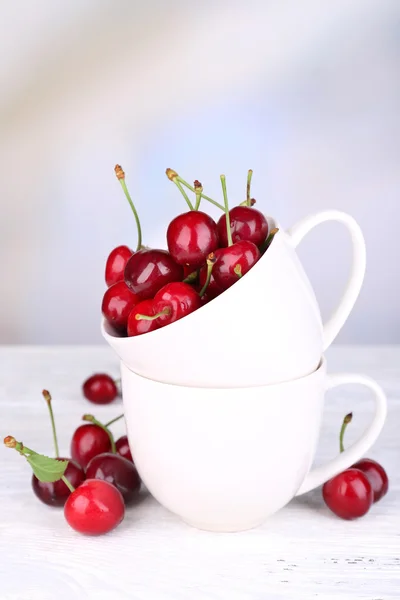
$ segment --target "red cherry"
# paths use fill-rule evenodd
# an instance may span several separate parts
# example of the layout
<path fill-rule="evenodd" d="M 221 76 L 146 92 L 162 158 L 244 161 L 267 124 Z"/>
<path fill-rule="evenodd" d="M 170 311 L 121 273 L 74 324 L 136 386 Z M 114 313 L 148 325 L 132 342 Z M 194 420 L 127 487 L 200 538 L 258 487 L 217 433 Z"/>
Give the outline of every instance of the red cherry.
<path fill-rule="evenodd" d="M 129 314 L 133 308 L 140 300 L 140 298 L 128 288 L 124 281 L 121 281 L 116 283 L 107 289 L 104 295 L 102 303 L 102 312 L 107 321 L 118 331 L 122 331 L 126 328 Z"/>
<path fill-rule="evenodd" d="M 71 443 L 71 458 L 84 468 L 94 456 L 111 450 L 111 441 L 107 432 L 97 425 L 90 423 L 81 425 L 77 428 L 73 435 Z"/>
<path fill-rule="evenodd" d="M 373 492 L 372 487 L 366 475 L 361 470 L 354 468 L 350 468 L 336 476 L 324 484 L 323 489 L 323 497 L 325 502 L 332 512 L 341 518 L 351 520 L 365 515 L 371 507 L 373 500 Z"/>
<path fill-rule="evenodd" d="M 154 302 L 157 312 L 166 311 L 157 319 L 161 327 L 178 320 L 201 307 L 201 300 L 199 294 L 189 284 L 181 282 L 175 282 L 166 285 L 155 295 Z"/>
<path fill-rule="evenodd" d="M 382 498 L 388 492 L 389 483 L 387 474 L 383 467 L 377 462 L 371 459 L 365 458 L 354 464 L 352 468 L 362 471 L 367 477 L 371 485 L 373 492 L 373 501 L 376 502 Z"/>
<path fill-rule="evenodd" d="M 125 512 L 124 500 L 118 489 L 107 481 L 96 479 L 88 479 L 81 484 L 74 492 L 72 492 L 65 503 L 64 512 L 65 519 L 72 528 L 80 533 L 88 535 L 99 535 L 107 533 L 119 525 L 119 523 L 123 520 Z"/>
<path fill-rule="evenodd" d="M 130 501 L 137 496 L 141 483 L 140 477 L 134 464 L 130 461 L 117 454 L 109 453 L 103 453 L 92 458 L 86 469 L 86 475 L 88 479 L 99 479 L 107 481 L 117 487 L 126 502 Z"/>
<path fill-rule="evenodd" d="M 130 462 L 134 462 L 132 456 L 129 444 L 128 437 L 125 435 L 119 438 L 116 442 L 116 450 L 119 455 L 126 459 L 132 461 Z"/>
<path fill-rule="evenodd" d="M 127 285 L 131 291 L 140 296 L 141 299 L 147 299 L 151 298 L 165 285 L 171 282 L 183 280 L 183 270 L 182 266 L 177 264 L 172 257 L 167 251 L 150 249 L 151 250 L 141 250 L 132 255 L 125 268 L 124 278 Z"/>
<path fill-rule="evenodd" d="M 215 222 L 210 216 L 203 212 L 199 211 L 189 211 L 178 216 L 172 220 L 167 229 L 167 242 L 170 253 L 177 263 L 184 265 L 198 266 L 202 264 L 208 255 L 218 247 L 218 239 L 217 226 Z"/>
<path fill-rule="evenodd" d="M 107 404 L 113 401 L 118 396 L 118 389 L 113 379 L 109 375 L 101 373 L 97 373 L 88 378 L 83 385 L 83 394 L 88 400 L 96 404 Z"/>
<path fill-rule="evenodd" d="M 129 259 L 132 255 L 133 251 L 125 245 L 121 245 L 113 249 L 109 255 L 106 262 L 105 273 L 105 280 L 108 287 L 120 281 L 124 281 L 124 273 L 125 267 Z"/>
<path fill-rule="evenodd" d="M 71 492 L 64 482 L 64 481 L 60 479 L 52 483 L 39 481 L 33 473 L 32 478 L 32 487 L 35 494 L 42 502 L 50 506 L 63 506 Z M 77 487 L 85 480 L 85 474 L 83 469 L 76 463 L 66 458 L 56 458 L 61 461 L 68 460 L 69 462 L 64 475 L 75 489 Z"/>
<path fill-rule="evenodd" d="M 234 243 L 241 241 L 249 241 L 258 246 L 264 242 L 268 234 L 268 222 L 264 215 L 256 209 L 246 206 L 236 206 L 229 211 L 232 239 Z M 222 215 L 218 222 L 218 233 L 221 246 L 228 246 L 226 216 Z"/>
<path fill-rule="evenodd" d="M 214 252 L 216 261 L 213 267 L 212 274 L 217 285 L 221 288 L 225 290 L 238 281 L 238 279 L 249 271 L 260 258 L 260 252 L 256 245 L 248 241 L 240 241 L 226 248 L 222 248 L 218 249 Z"/>
<path fill-rule="evenodd" d="M 214 298 L 221 294 L 224 291 L 216 282 L 212 272 L 211 277 L 209 283 L 207 287 L 206 294 L 201 298 L 204 304 L 204 296 L 206 295 L 209 301 Z M 199 281 L 196 287 L 199 292 L 203 287 L 207 278 L 207 266 L 205 265 L 200 269 L 199 276 Z"/>
<path fill-rule="evenodd" d="M 158 329 L 160 325 L 157 319 L 137 319 L 135 315 L 140 315 L 155 316 L 157 312 L 154 300 L 144 300 L 136 305 L 129 315 L 127 327 L 127 332 L 128 336 L 137 336 Z"/>

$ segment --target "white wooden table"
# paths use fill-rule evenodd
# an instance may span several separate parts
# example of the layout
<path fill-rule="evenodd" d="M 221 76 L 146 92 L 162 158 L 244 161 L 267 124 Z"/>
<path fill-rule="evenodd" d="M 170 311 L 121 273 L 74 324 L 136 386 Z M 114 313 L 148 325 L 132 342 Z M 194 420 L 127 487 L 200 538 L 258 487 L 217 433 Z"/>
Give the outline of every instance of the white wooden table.
<path fill-rule="evenodd" d="M 332 599 L 399 600 L 400 594 L 400 347 L 337 347 L 328 352 L 328 367 L 331 372 L 340 370 L 362 372 L 376 378 L 389 396 L 389 416 L 381 437 L 368 455 L 382 462 L 390 476 L 390 491 L 382 502 L 374 506 L 365 518 L 351 522 L 338 520 L 323 504 L 319 490 L 297 499 L 256 530 L 237 534 L 211 534 L 188 528 L 144 492 L 139 504 L 128 510 L 123 525 L 107 537 L 86 538 L 70 530 L 63 518 L 62 510 L 49 508 L 38 501 L 31 491 L 29 466 L 18 454 L 4 447 L 0 448 L 1 468 L 0 506 L 0 600 L 63 600 L 95 598 L 99 600 L 204 600 L 260 600 L 286 598 L 290 600 Z M 52 454 L 52 439 L 46 406 L 40 393 L 43 388 L 51 390 L 62 453 L 68 456 L 69 440 L 83 413 L 92 412 L 101 420 L 108 420 L 122 411 L 121 400 L 105 407 L 97 407 L 85 401 L 80 392 L 81 382 L 94 371 L 105 371 L 118 376 L 118 362 L 107 347 L 2 347 L 0 351 L 0 407 L 1 439 L 9 433 L 38 451 Z M 317 462 L 333 456 L 338 452 L 338 432 L 343 415 L 352 410 L 355 416 L 347 431 L 349 443 L 360 434 L 372 413 L 372 402 L 364 388 L 341 388 L 327 396 L 326 409 Z M 120 421 L 115 427 L 115 434 L 123 432 L 124 426 Z"/>

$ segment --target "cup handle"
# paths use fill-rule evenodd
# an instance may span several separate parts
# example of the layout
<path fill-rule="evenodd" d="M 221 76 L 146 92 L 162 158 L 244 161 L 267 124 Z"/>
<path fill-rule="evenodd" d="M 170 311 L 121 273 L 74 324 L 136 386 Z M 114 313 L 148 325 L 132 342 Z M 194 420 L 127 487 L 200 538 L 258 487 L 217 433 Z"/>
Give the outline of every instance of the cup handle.
<path fill-rule="evenodd" d="M 329 210 L 307 217 L 296 224 L 287 232 L 293 241 L 295 247 L 299 244 L 306 234 L 316 226 L 324 222 L 333 220 L 343 223 L 347 228 L 351 237 L 353 249 L 352 265 L 350 275 L 340 302 L 336 309 L 324 326 L 323 331 L 323 352 L 329 347 L 341 329 L 348 317 L 358 297 L 364 278 L 366 266 L 366 250 L 364 237 L 361 229 L 353 217 L 343 212 L 333 210 Z"/>
<path fill-rule="evenodd" d="M 363 375 L 353 374 L 334 374 L 327 376 L 327 390 L 346 384 L 359 384 L 368 388 L 374 392 L 375 400 L 375 412 L 373 420 L 360 439 L 331 461 L 310 471 L 296 495 L 297 496 L 305 493 L 321 485 L 342 471 L 350 467 L 356 462 L 363 457 L 367 451 L 375 442 L 381 431 L 385 421 L 387 410 L 387 402 L 385 393 L 379 385 L 372 379 Z"/>

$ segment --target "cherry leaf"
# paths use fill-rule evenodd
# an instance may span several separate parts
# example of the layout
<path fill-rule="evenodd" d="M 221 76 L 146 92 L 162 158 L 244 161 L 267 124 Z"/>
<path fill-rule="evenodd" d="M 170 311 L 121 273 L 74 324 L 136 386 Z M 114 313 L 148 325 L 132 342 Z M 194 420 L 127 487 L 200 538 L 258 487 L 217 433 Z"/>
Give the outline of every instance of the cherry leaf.
<path fill-rule="evenodd" d="M 34 453 L 29 456 L 25 456 L 38 480 L 42 482 L 54 482 L 60 479 L 65 473 L 69 461 L 65 460 L 58 460 L 39 454 Z"/>

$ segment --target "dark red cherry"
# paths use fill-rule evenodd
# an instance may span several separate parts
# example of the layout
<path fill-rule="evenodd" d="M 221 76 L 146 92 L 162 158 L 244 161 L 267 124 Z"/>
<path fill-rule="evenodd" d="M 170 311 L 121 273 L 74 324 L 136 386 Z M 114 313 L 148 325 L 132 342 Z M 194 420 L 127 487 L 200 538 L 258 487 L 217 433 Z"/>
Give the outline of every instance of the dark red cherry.
<path fill-rule="evenodd" d="M 183 269 L 181 265 L 178 265 L 168 252 L 163 250 L 148 249 L 146 250 L 141 250 L 132 255 L 125 268 L 124 278 L 127 285 L 131 291 L 140 296 L 141 299 L 148 299 L 154 297 L 157 292 L 165 285 L 171 282 L 183 280 Z"/>
<path fill-rule="evenodd" d="M 120 281 L 124 281 L 124 273 L 125 267 L 130 257 L 132 256 L 133 252 L 130 248 L 124 245 L 122 245 L 113 249 L 109 255 L 106 262 L 105 273 L 105 280 L 108 287 Z"/>
<path fill-rule="evenodd" d="M 258 246 L 264 242 L 268 234 L 268 222 L 264 215 L 256 209 L 246 206 L 236 206 L 229 211 L 232 236 L 232 241 L 235 243 L 241 241 L 249 241 Z M 228 246 L 227 230 L 226 225 L 226 217 L 224 213 L 220 218 L 218 222 L 218 233 L 221 246 Z"/>
<path fill-rule="evenodd" d="M 52 483 L 39 481 L 33 473 L 32 478 L 32 487 L 35 494 L 42 502 L 50 506 L 63 506 L 71 492 L 63 480 L 60 479 Z M 56 458 L 61 461 L 68 460 L 69 462 L 64 475 L 75 489 L 77 487 L 85 480 L 85 474 L 83 469 L 76 463 L 66 458 Z"/>
<path fill-rule="evenodd" d="M 127 286 L 123 280 L 114 284 L 105 291 L 102 303 L 102 313 L 106 320 L 118 331 L 124 331 L 127 325 L 128 317 L 132 309 L 140 300 L 139 296 L 132 292 Z"/>
<path fill-rule="evenodd" d="M 365 458 L 352 465 L 354 469 L 358 469 L 366 475 L 371 485 L 373 492 L 373 501 L 376 502 L 382 498 L 388 492 L 389 483 L 387 474 L 383 467 L 377 462 L 371 459 Z"/>
<path fill-rule="evenodd" d="M 107 404 L 113 401 L 118 396 L 118 389 L 114 380 L 109 375 L 101 373 L 97 373 L 88 378 L 83 385 L 83 394 L 88 400 L 96 404 Z"/>
<path fill-rule="evenodd" d="M 256 245 L 248 241 L 242 241 L 236 243 L 229 247 L 217 249 L 214 253 L 216 258 L 216 261 L 213 267 L 212 274 L 217 285 L 221 288 L 225 290 L 238 281 L 238 279 L 248 272 L 260 258 L 260 252 Z"/>
<path fill-rule="evenodd" d="M 71 458 L 84 468 L 94 456 L 111 450 L 111 442 L 108 433 L 102 428 L 97 425 L 91 423 L 87 423 L 78 427 L 74 433 L 71 442 Z"/>
<path fill-rule="evenodd" d="M 199 211 L 189 211 L 178 216 L 172 220 L 167 229 L 167 241 L 169 252 L 176 262 L 182 265 L 200 266 L 205 260 L 208 255 L 218 247 L 219 243 L 216 223 L 210 216 L 203 212 Z"/>
<path fill-rule="evenodd" d="M 147 319 L 137 318 L 137 314 L 140 318 L 143 315 L 151 317 L 155 316 L 157 312 L 154 300 L 144 300 L 136 305 L 129 315 L 127 327 L 127 333 L 129 337 L 141 335 L 158 329 L 160 325 L 156 318 Z"/>
<path fill-rule="evenodd" d="M 119 525 L 124 518 L 125 508 L 123 497 L 117 488 L 108 482 L 98 479 L 87 479 L 73 492 L 69 496 L 64 508 L 64 516 L 69 525 L 75 530 L 83 534 L 90 535 L 99 535 L 107 533 Z"/>
<path fill-rule="evenodd" d="M 371 507 L 373 500 L 373 492 L 372 487 L 366 475 L 358 469 L 354 468 L 350 468 L 336 476 L 324 484 L 323 489 L 323 497 L 325 502 L 332 512 L 341 518 L 351 520 L 365 515 Z"/>
<path fill-rule="evenodd" d="M 141 485 L 141 481 L 136 468 L 132 461 L 130 461 L 117 454 L 109 453 L 103 453 L 92 458 L 86 469 L 86 477 L 89 479 L 101 479 L 107 481 L 116 487 L 121 493 L 127 503 L 137 496 Z"/>
<path fill-rule="evenodd" d="M 133 462 L 133 460 L 129 444 L 128 438 L 125 434 L 124 436 L 122 436 L 115 442 L 116 446 L 116 450 L 118 454 L 124 458 Z"/>

